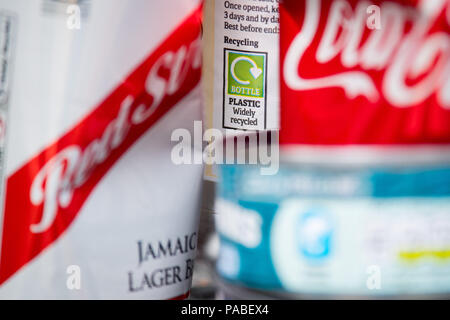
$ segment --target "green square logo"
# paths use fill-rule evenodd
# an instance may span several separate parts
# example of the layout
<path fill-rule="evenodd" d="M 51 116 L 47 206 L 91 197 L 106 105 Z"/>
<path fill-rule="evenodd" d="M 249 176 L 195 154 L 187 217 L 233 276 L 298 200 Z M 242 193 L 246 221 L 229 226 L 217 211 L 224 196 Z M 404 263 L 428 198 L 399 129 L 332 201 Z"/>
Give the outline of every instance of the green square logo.
<path fill-rule="evenodd" d="M 236 51 L 226 51 L 228 65 L 227 66 L 227 94 L 249 97 L 260 98 L 264 98 L 265 79 L 266 54 L 249 53 Z"/>

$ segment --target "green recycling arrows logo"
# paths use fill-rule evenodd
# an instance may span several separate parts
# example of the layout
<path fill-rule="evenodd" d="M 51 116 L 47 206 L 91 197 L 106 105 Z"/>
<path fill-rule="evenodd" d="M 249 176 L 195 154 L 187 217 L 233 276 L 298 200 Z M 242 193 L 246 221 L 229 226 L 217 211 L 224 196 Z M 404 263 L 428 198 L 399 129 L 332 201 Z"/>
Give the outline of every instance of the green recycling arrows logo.
<path fill-rule="evenodd" d="M 266 58 L 265 54 L 259 54 L 245 53 L 237 51 L 227 51 L 228 73 L 227 90 L 228 94 L 250 97 L 260 98 L 264 98 L 265 70 L 265 62 Z"/>

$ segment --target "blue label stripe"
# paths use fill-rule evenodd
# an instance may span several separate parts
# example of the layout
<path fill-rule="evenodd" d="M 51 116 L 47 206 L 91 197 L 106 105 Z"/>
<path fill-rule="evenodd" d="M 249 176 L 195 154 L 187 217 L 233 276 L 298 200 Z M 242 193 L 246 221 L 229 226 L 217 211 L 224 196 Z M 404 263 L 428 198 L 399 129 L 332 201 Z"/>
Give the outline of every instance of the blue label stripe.
<path fill-rule="evenodd" d="M 327 197 L 437 197 L 450 196 L 450 167 L 401 169 L 390 169 L 370 168 L 341 171 L 335 170 L 326 170 L 315 168 L 309 168 L 281 167 L 278 173 L 273 176 L 262 176 L 258 166 L 252 165 L 223 165 L 221 169 L 221 181 L 219 189 L 219 193 L 222 198 L 236 201 L 240 199 L 265 202 L 277 202 L 289 196 Z M 346 193 L 342 193 L 339 187 L 339 181 L 350 181 L 355 186 Z M 311 189 L 297 188 L 295 187 L 311 183 Z M 320 189 L 321 185 L 336 185 L 336 188 Z M 258 186 L 258 190 L 254 192 L 254 186 Z"/>

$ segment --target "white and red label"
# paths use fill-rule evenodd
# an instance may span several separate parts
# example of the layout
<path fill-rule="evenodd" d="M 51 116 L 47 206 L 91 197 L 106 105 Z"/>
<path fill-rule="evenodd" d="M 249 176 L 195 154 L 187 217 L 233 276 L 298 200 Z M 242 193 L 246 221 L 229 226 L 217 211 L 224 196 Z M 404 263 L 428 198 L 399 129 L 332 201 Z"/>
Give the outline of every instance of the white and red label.
<path fill-rule="evenodd" d="M 108 97 L 80 122 L 69 131 L 26 163 L 7 178 L 4 202 L 3 231 L 0 264 L 0 285 L 55 241 L 73 222 L 91 192 L 108 171 L 125 152 L 151 127 L 194 88 L 198 85 L 201 77 L 201 63 L 200 22 L 201 8 L 198 8 L 117 87 Z"/>
<path fill-rule="evenodd" d="M 281 106 L 281 142 L 285 144 L 400 144 L 423 143 L 450 143 L 450 0 L 429 1 L 425 0 L 379 1 L 338 0 L 334 1 L 318 0 L 285 0 L 281 8 Z M 368 21 L 374 13 L 368 9 L 377 5 L 380 25 L 373 29 Z"/>

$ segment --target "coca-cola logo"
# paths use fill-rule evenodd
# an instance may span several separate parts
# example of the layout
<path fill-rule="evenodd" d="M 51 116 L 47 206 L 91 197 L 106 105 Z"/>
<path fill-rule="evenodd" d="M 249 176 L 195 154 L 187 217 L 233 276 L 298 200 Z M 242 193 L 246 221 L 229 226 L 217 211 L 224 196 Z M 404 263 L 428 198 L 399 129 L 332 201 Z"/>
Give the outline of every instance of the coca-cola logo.
<path fill-rule="evenodd" d="M 450 40 L 449 32 L 450 20 L 450 4 L 449 0 L 427 1 L 405 1 L 307 0 L 299 2 L 286 0 L 281 9 L 282 95 L 283 106 L 288 105 L 286 114 L 290 114 L 290 109 L 295 104 L 294 97 L 300 97 L 300 93 L 311 92 L 311 97 L 307 93 L 312 108 L 317 106 L 311 98 L 313 92 L 332 92 L 329 108 L 344 104 L 353 105 L 352 112 L 355 113 L 354 105 L 378 106 L 378 110 L 387 107 L 405 109 L 420 106 L 428 114 L 433 105 L 442 109 L 438 112 L 433 111 L 433 117 L 438 113 L 445 113 L 444 118 L 448 125 L 448 110 L 450 110 Z M 367 9 L 375 4 L 379 7 L 381 27 L 377 28 L 367 28 Z M 408 135 L 396 142 L 418 142 L 418 132 L 413 134 L 410 130 Z M 328 118 L 333 111 L 322 110 L 320 115 L 316 114 L 313 118 Z M 360 142 L 382 142 L 393 139 L 367 139 L 363 137 Z M 437 128 L 444 131 L 438 139 L 450 139 L 448 129 Z M 316 142 L 327 143 L 338 139 L 331 138 L 312 139 Z M 329 89 L 339 89 L 344 94 L 343 99 L 336 99 L 336 92 Z M 347 138 L 340 140 L 344 143 L 354 141 L 359 139 L 349 138 L 346 132 Z M 285 125 L 290 126 L 294 122 L 285 118 Z M 281 140 L 293 141 L 292 137 L 285 139 L 287 135 L 282 135 Z M 302 112 L 305 117 L 312 116 L 311 112 Z M 315 126 L 325 123 L 316 121 Z M 317 98 L 323 104 L 324 98 Z M 394 111 L 388 111 L 393 114 L 400 115 Z M 351 130 L 352 125 L 348 125 L 347 129 Z M 401 117 L 407 117 L 405 112 Z M 434 126 L 434 120 L 429 125 Z"/>
<path fill-rule="evenodd" d="M 0 262 L 0 284 L 52 243 L 69 227 L 93 189 L 106 173 L 131 145 L 198 84 L 201 76 L 200 8 L 195 11 L 97 107 L 86 117 L 67 133 L 20 168 L 7 179 L 2 244 Z"/>
<path fill-rule="evenodd" d="M 326 64 L 339 55 L 343 68 L 348 69 L 359 66 L 364 70 L 386 70 L 382 82 L 381 92 L 392 105 L 398 107 L 408 107 L 422 102 L 434 93 L 440 105 L 446 108 L 450 108 L 450 43 L 450 38 L 446 32 L 429 33 L 440 14 L 449 12 L 447 1 L 422 1 L 419 10 L 414 10 L 392 2 L 381 3 L 381 29 L 371 30 L 364 40 L 363 37 L 366 30 L 367 9 L 372 3 L 367 1 L 359 1 L 354 10 L 348 1 L 332 1 L 326 20 L 326 26 L 315 55 L 318 64 Z M 363 71 L 338 72 L 332 75 L 310 79 L 306 79 L 300 76 L 297 70 L 303 56 L 317 34 L 321 15 L 321 0 L 307 0 L 303 27 L 294 40 L 287 52 L 283 71 L 285 83 L 294 90 L 303 90 L 333 87 L 340 87 L 344 89 L 347 97 L 351 99 L 361 95 L 372 101 L 378 101 L 380 93 L 370 75 Z M 424 72 L 428 74 L 414 84 L 408 84 L 409 77 L 421 76 Z M 410 31 L 405 35 L 408 24 L 411 24 Z M 433 66 L 429 64 L 437 59 Z"/>

